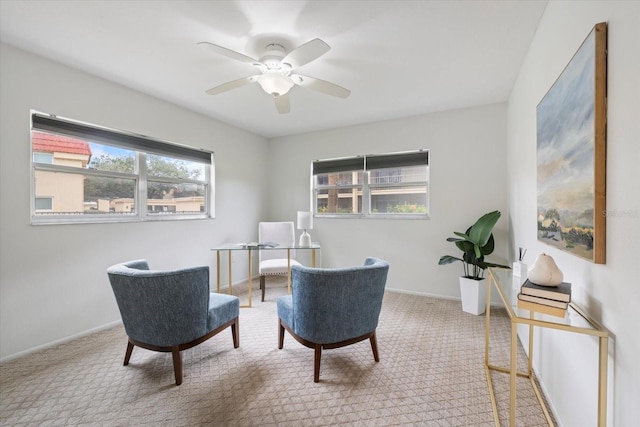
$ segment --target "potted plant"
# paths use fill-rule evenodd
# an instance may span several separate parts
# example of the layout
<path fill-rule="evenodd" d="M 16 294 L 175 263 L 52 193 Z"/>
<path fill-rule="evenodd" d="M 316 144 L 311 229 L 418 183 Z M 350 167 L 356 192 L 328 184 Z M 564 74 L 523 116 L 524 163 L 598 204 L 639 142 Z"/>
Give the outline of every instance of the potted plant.
<path fill-rule="evenodd" d="M 456 247 L 462 251 L 462 258 L 446 255 L 440 258 L 439 265 L 449 264 L 458 261 L 462 262 L 464 275 L 460 277 L 460 286 L 463 311 L 477 315 L 484 313 L 486 304 L 486 280 L 484 276 L 487 267 L 509 267 L 503 265 L 486 262 L 485 257 L 493 252 L 495 245 L 492 230 L 502 214 L 498 211 L 494 211 L 483 215 L 464 233 L 454 232 L 457 237 L 451 237 L 446 240 L 455 243 Z"/>

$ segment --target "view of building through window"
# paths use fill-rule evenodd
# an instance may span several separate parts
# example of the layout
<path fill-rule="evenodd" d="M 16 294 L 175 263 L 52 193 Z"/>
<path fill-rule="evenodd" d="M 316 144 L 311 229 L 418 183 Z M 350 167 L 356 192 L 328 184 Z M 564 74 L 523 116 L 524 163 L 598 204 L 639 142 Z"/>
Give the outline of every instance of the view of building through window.
<path fill-rule="evenodd" d="M 207 213 L 208 165 L 199 162 L 137 151 L 132 149 L 34 130 L 32 134 L 33 169 L 34 177 L 34 219 L 56 217 L 65 220 L 82 217 L 132 217 L 139 217 L 142 198 L 145 217 L 176 214 L 187 215 Z M 139 188 L 142 182 L 147 183 L 144 189 Z M 145 197 L 139 197 L 141 189 Z"/>
<path fill-rule="evenodd" d="M 369 186 L 371 197 L 371 213 L 416 214 L 427 214 L 427 180 L 428 165 L 421 166 L 415 166 L 373 170 L 369 172 Z"/>
<path fill-rule="evenodd" d="M 316 213 L 362 213 L 362 207 L 363 171 L 355 171 L 351 172 L 341 172 L 321 174 L 316 176 L 317 189 L 316 194 Z"/>
<path fill-rule="evenodd" d="M 380 215 L 395 217 L 405 217 L 411 215 L 425 218 L 428 214 L 428 152 L 423 150 L 414 152 L 369 156 L 313 162 L 314 201 L 315 213 L 319 215 L 375 216 Z"/>

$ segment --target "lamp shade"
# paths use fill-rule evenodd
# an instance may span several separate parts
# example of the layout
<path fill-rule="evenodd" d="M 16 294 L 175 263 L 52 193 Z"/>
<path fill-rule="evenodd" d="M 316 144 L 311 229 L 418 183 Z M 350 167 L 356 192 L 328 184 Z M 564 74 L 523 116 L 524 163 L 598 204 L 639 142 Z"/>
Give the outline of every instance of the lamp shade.
<path fill-rule="evenodd" d="M 312 212 L 304 211 L 297 211 L 297 229 L 302 230 L 309 230 L 313 229 L 313 217 Z"/>

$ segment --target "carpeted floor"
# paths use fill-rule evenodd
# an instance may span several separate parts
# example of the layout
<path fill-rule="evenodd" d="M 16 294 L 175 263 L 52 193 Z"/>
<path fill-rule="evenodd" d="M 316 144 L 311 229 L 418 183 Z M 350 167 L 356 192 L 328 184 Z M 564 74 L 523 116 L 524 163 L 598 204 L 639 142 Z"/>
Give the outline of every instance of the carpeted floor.
<path fill-rule="evenodd" d="M 304 347 L 285 333 L 284 349 L 277 350 L 277 330 L 276 297 L 286 293 L 286 283 L 272 280 L 268 282 L 267 301 L 261 303 L 258 293 L 254 292 L 253 308 L 242 308 L 240 315 L 240 348 L 233 349 L 230 329 L 204 343 L 183 353 L 184 384 L 177 387 L 174 383 L 171 355 L 135 348 L 129 367 L 122 366 L 126 343 L 124 329 L 120 326 L 0 364 L 0 424 L 5 425 L 88 425 L 121 426 L 129 425 L 304 426 L 354 425 L 359 426 L 413 425 L 418 426 L 492 426 L 494 422 L 483 364 L 485 317 L 462 313 L 459 302 L 395 293 L 386 293 L 377 334 L 381 362 L 375 363 L 368 341 L 323 352 L 320 383 L 313 383 L 313 350 Z M 546 422 L 528 380 L 518 378 L 517 426 L 545 426 Z M 509 351 L 508 318 L 503 310 L 493 309 L 492 314 L 491 363 L 507 366 Z M 501 425 L 508 425 L 508 374 L 494 373 L 492 377 L 497 391 Z M 519 366 L 526 371 L 524 352 L 519 348 Z"/>

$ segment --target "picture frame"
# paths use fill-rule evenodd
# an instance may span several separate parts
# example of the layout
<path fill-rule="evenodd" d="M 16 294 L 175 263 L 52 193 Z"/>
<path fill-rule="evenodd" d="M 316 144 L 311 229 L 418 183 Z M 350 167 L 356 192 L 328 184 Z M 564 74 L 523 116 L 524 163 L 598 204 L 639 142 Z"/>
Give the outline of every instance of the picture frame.
<path fill-rule="evenodd" d="M 606 168 L 607 22 L 596 24 L 568 64 L 537 106 L 536 111 L 537 155 L 537 236 L 539 241 L 598 264 L 606 264 Z"/>

